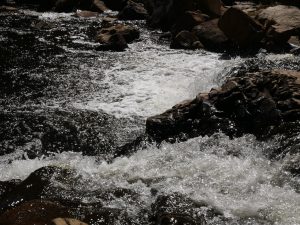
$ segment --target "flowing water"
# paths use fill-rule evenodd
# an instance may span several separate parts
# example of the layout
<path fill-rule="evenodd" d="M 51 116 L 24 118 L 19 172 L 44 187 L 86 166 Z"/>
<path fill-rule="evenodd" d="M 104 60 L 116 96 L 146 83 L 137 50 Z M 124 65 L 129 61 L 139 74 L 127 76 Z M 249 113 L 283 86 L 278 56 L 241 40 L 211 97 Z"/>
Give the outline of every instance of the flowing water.
<path fill-rule="evenodd" d="M 0 157 L 0 181 L 25 178 L 36 169 L 48 165 L 57 165 L 75 169 L 80 179 L 75 188 L 82 191 L 102 189 L 106 190 L 117 187 L 129 189 L 139 194 L 135 201 L 125 196 L 104 201 L 104 206 L 125 209 L 131 217 L 135 218 L 155 201 L 153 190 L 163 194 L 180 193 L 198 201 L 202 201 L 219 209 L 228 218 L 232 218 L 228 224 L 255 224 L 300 225 L 300 179 L 283 170 L 289 159 L 271 161 L 264 153 L 279 144 L 275 139 L 264 142 L 257 141 L 254 136 L 248 135 L 239 138 L 231 139 L 221 133 L 208 137 L 198 137 L 182 143 L 163 143 L 158 147 L 154 144 L 150 144 L 129 156 L 120 156 L 109 163 L 94 156 L 86 156 L 81 153 L 68 151 L 34 158 L 25 158 L 23 148 Z M 11 68 L 10 72 L 17 73 L 23 71 L 34 74 L 45 74 L 57 82 L 41 97 L 33 98 L 31 91 L 24 100 L 14 96 L 6 99 L 5 106 L 56 108 L 70 107 L 76 109 L 85 109 L 93 111 L 102 111 L 121 120 L 129 120 L 131 125 L 123 129 L 127 132 L 143 132 L 145 119 L 149 116 L 161 113 L 180 101 L 194 97 L 198 92 L 205 92 L 221 84 L 227 72 L 247 59 L 238 58 L 223 60 L 219 54 L 202 51 L 169 50 L 168 45 L 159 39 L 159 32 L 146 30 L 143 23 L 133 23 L 141 29 L 141 37 L 139 41 L 129 45 L 129 49 L 124 52 L 98 52 L 94 50 L 95 44 L 92 37 L 94 27 L 100 26 L 102 17 L 86 19 L 74 17 L 70 14 L 40 13 L 24 10 L 25 16 L 37 16 L 36 20 L 45 22 L 49 28 L 33 34 L 36 48 L 55 46 L 59 49 L 51 56 L 43 56 L 41 48 L 32 59 L 28 56 L 30 61 L 36 59 L 37 63 L 34 67 Z M 33 29 L 15 26 L 13 30 L 8 24 L 14 22 L 15 18 L 11 17 L 5 24 L 1 24 L 1 44 L 10 43 L 6 33 L 13 33 L 19 38 L 31 34 Z M 266 57 L 271 60 L 293 59 L 290 55 L 270 55 Z M 54 32 L 60 33 L 59 37 L 52 36 Z M 210 224 L 218 224 L 215 220 Z M 114 135 L 119 135 L 119 131 Z"/>

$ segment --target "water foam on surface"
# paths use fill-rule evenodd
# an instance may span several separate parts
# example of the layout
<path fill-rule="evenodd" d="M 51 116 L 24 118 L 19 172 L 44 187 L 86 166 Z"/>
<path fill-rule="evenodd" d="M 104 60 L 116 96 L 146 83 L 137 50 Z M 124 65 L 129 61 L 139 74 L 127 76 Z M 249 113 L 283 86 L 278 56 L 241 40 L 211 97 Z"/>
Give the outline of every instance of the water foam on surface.
<path fill-rule="evenodd" d="M 89 101 L 80 101 L 73 104 L 75 107 L 96 110 L 100 109 L 105 111 L 118 117 L 130 117 L 135 116 L 146 117 L 163 112 L 174 105 L 184 100 L 193 98 L 200 92 L 206 92 L 218 84 L 220 72 L 226 68 L 231 66 L 238 61 L 237 59 L 225 61 L 219 60 L 220 55 L 201 51 L 180 51 L 171 49 L 167 46 L 159 44 L 150 39 L 150 32 L 143 30 L 141 41 L 136 43 L 131 44 L 129 49 L 125 52 L 118 53 L 112 52 L 100 56 L 95 63 L 100 65 L 109 62 L 111 63 L 110 67 L 100 71 L 94 69 L 92 73 L 104 73 L 105 79 L 101 80 L 101 84 L 105 84 L 106 90 L 93 93 L 94 98 Z"/>
<path fill-rule="evenodd" d="M 78 153 L 63 153 L 44 159 L 22 160 L 16 160 L 9 164 L 0 164 L 1 173 L 0 180 L 16 178 L 24 179 L 29 173 L 42 166 L 49 165 L 59 165 L 74 168 L 83 176 L 84 184 L 89 183 L 84 188 L 93 190 L 114 187 L 128 188 L 138 193 L 141 198 L 139 204 L 143 201 L 144 207 L 149 207 L 152 201 L 151 189 L 155 189 L 162 193 L 171 193 L 178 192 L 199 201 L 204 201 L 222 210 L 227 217 L 251 218 L 269 221 L 273 224 L 282 225 L 295 225 L 300 224 L 300 195 L 289 183 L 293 178 L 285 172 L 285 186 L 280 186 L 277 181 L 280 177 L 281 171 L 281 162 L 272 162 L 265 158 L 262 152 L 273 143 L 258 143 L 253 136 L 246 136 L 231 140 L 224 135 L 218 134 L 211 137 L 200 137 L 192 139 L 184 143 L 174 144 L 163 144 L 160 148 L 150 145 L 147 149 L 138 151 L 130 157 L 117 158 L 113 163 L 99 162 L 93 157 L 82 156 Z M 123 207 L 127 210 L 136 212 L 139 207 L 131 203 L 124 197 L 105 203 L 110 207 Z"/>

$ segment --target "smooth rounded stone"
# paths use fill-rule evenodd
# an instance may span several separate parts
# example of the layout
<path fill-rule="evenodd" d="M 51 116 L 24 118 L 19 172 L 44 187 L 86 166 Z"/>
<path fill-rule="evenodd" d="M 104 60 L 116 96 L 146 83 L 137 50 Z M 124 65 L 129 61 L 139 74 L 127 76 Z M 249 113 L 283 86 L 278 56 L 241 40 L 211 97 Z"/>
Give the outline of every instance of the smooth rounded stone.
<path fill-rule="evenodd" d="M 127 5 L 119 12 L 118 17 L 119 19 L 124 20 L 142 20 L 146 19 L 147 15 L 148 15 L 147 11 L 142 3 L 137 3 L 133 1 L 129 0 L 127 3 Z"/>
<path fill-rule="evenodd" d="M 101 51 L 110 51 L 108 50 L 115 51 L 124 51 L 127 47 L 128 49 L 128 45 L 124 37 L 125 36 L 123 36 L 119 34 L 114 34 L 110 36 L 106 43 L 104 43 L 100 46 L 97 47 L 96 50 Z"/>
<path fill-rule="evenodd" d="M 245 13 L 243 11 L 233 7 L 232 7 L 225 11 L 225 12 L 220 18 L 218 23 L 219 27 L 224 33 L 228 38 L 235 42 L 238 46 L 243 47 L 254 47 L 260 45 L 260 41 L 263 39 L 264 35 L 263 28 L 260 24 Z"/>
<path fill-rule="evenodd" d="M 295 36 L 300 35 L 300 9 L 296 7 L 292 6 L 280 5 L 269 7 L 264 9 L 258 14 L 257 19 L 267 28 L 268 32 L 268 38 L 280 43 L 284 42 L 284 43 L 288 41 L 291 36 Z"/>
<path fill-rule="evenodd" d="M 53 220 L 52 221 L 51 225 L 88 225 L 88 224 L 78 220 L 70 218 L 56 218 Z"/>
<path fill-rule="evenodd" d="M 198 38 L 204 46 L 207 49 L 213 51 L 222 52 L 227 49 L 231 49 L 232 48 L 232 44 L 219 27 L 218 24 L 219 19 L 214 19 L 201 23 L 201 24 L 194 27 L 193 31 Z"/>
<path fill-rule="evenodd" d="M 203 47 L 203 45 L 202 44 L 194 33 L 187 31 L 182 31 L 176 35 L 171 44 L 171 48 L 180 49 L 188 49 L 192 50 L 197 49 L 202 49 Z"/>
<path fill-rule="evenodd" d="M 122 36 L 126 41 L 128 43 L 129 43 L 139 38 L 140 32 L 135 28 L 128 25 L 119 24 L 106 28 L 101 29 L 97 37 L 97 41 L 102 44 L 108 44 L 111 42 L 109 41 L 112 36 L 117 34 L 118 35 Z"/>
<path fill-rule="evenodd" d="M 3 225 L 50 225 L 52 220 L 59 217 L 67 218 L 72 217 L 67 208 L 56 202 L 52 202 L 43 200 L 32 200 L 21 204 L 13 208 L 8 210 L 1 215 L 0 216 L 0 224 Z"/>

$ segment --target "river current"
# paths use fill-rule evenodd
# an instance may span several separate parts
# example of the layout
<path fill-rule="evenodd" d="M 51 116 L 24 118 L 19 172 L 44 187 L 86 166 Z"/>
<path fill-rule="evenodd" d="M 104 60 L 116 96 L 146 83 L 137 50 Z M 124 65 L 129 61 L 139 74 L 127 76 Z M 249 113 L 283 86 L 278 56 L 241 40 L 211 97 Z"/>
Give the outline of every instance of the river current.
<path fill-rule="evenodd" d="M 87 156 L 77 152 L 65 152 L 34 158 L 24 158 L 24 149 L 19 149 L 12 153 L 0 157 L 0 181 L 25 178 L 36 169 L 48 165 L 57 165 L 75 169 L 80 179 L 75 188 L 83 192 L 87 190 L 106 189 L 113 187 L 129 188 L 139 194 L 135 202 L 125 196 L 104 202 L 107 207 L 123 208 L 134 218 L 144 209 L 148 208 L 155 200 L 152 194 L 153 190 L 167 194 L 177 192 L 198 201 L 206 202 L 223 212 L 226 217 L 233 219 L 231 223 L 248 224 L 300 225 L 300 180 L 284 170 L 289 162 L 287 157 L 281 160 L 271 161 L 264 152 L 278 144 L 276 137 L 266 142 L 257 141 L 252 135 L 231 139 L 220 132 L 210 137 L 197 137 L 181 143 L 163 143 L 158 147 L 154 144 L 150 144 L 129 156 L 120 156 L 109 163 L 94 156 Z M 95 43 L 88 34 L 94 32 L 91 27 L 100 25 L 103 18 L 77 18 L 70 14 L 40 13 L 24 10 L 24 15 L 35 16 L 50 27 L 35 37 L 41 45 L 55 45 L 64 50 L 51 58 L 52 62 L 42 61 L 43 55 L 35 55 L 40 58 L 37 67 L 28 69 L 30 73 L 41 70 L 56 77 L 61 74 L 57 80 L 64 80 L 56 93 L 40 99 L 39 102 L 15 99 L 7 100 L 9 104 L 25 106 L 41 105 L 46 108 L 60 108 L 65 106 L 96 111 L 100 110 L 119 119 L 126 119 L 132 124 L 124 128 L 124 132 L 143 132 L 146 118 L 161 113 L 181 101 L 195 97 L 200 92 L 205 92 L 220 85 L 230 70 L 248 59 L 237 57 L 225 59 L 219 54 L 200 51 L 172 50 L 163 40 L 159 40 L 159 32 L 146 30 L 143 23 L 133 23 L 141 29 L 141 37 L 138 42 L 132 43 L 125 52 L 98 52 L 94 50 Z M 19 27 L 1 26 L 0 41 L 4 44 L 8 37 L 4 34 L 9 30 L 19 36 L 25 35 L 32 30 Z M 292 55 L 265 55 L 260 55 L 271 61 L 290 59 Z M 66 34 L 55 39 L 50 33 L 56 30 Z M 61 64 L 47 67 L 46 63 Z M 212 220 L 210 224 L 218 224 Z"/>

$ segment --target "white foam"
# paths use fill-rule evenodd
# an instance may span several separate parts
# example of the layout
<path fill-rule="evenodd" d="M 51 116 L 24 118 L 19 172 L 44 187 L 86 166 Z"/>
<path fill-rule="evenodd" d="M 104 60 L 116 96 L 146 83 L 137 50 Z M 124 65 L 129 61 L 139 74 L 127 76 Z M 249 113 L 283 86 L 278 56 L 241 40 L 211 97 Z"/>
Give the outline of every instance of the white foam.
<path fill-rule="evenodd" d="M 285 173 L 285 186 L 277 185 L 281 168 L 281 162 L 272 162 L 265 158 L 262 153 L 266 147 L 273 143 L 258 143 L 251 135 L 231 140 L 224 135 L 216 135 L 212 137 L 199 137 L 180 144 L 164 144 L 159 148 L 152 146 L 137 152 L 130 157 L 117 158 L 113 163 L 97 162 L 94 157 L 84 157 L 77 153 L 62 153 L 55 156 L 43 159 L 25 160 L 16 160 L 9 164 L 0 166 L 1 171 L 0 180 L 16 178 L 23 178 L 31 172 L 42 166 L 49 165 L 59 165 L 74 168 L 80 173 L 89 185 L 83 186 L 88 189 L 108 189 L 113 186 L 129 188 L 139 193 L 141 199 L 138 206 L 129 202 L 125 197 L 104 203 L 112 207 L 117 203 L 119 208 L 123 206 L 129 211 L 137 213 L 138 208 L 149 207 L 152 200 L 150 189 L 154 188 L 160 192 L 167 193 L 180 192 L 194 199 L 207 202 L 222 210 L 228 217 L 246 218 L 251 217 L 269 221 L 278 225 L 295 225 L 300 224 L 300 196 L 288 182 L 293 178 Z"/>
<path fill-rule="evenodd" d="M 112 52 L 100 56 L 95 63 L 101 65 L 110 63 L 110 67 L 105 69 L 93 69 L 94 77 L 98 74 L 104 74 L 105 78 L 99 82 L 106 87 L 106 90 L 93 93 L 93 99 L 88 101 L 82 101 L 74 102 L 74 107 L 95 110 L 103 110 L 118 117 L 129 117 L 136 116 L 147 117 L 164 111 L 181 101 L 195 97 L 200 92 L 204 92 L 217 85 L 220 73 L 227 66 L 231 66 L 239 60 L 225 61 L 219 60 L 219 55 L 202 51 L 183 51 L 173 50 L 150 39 L 150 34 L 143 30 L 142 41 L 130 45 L 130 48 L 125 52 L 118 53 Z"/>

